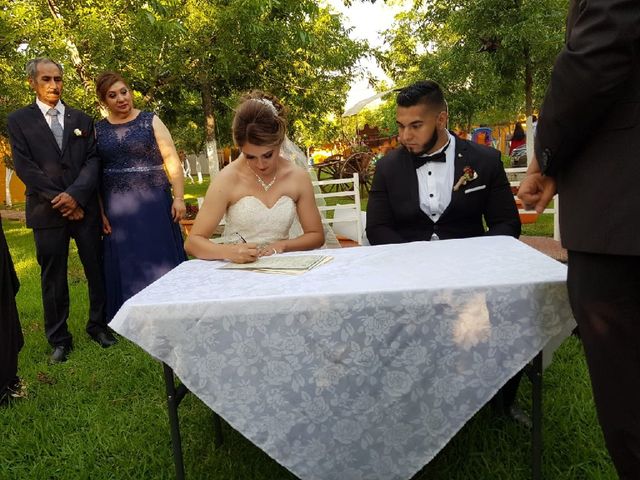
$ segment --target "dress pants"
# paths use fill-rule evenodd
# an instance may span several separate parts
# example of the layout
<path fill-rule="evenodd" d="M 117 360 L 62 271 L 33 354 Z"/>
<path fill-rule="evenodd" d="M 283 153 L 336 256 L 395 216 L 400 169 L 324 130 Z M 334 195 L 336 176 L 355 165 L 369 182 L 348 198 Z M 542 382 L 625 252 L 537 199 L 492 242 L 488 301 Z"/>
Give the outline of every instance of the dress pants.
<path fill-rule="evenodd" d="M 598 417 L 603 431 L 607 447 L 621 480 L 640 480 L 640 256 L 616 256 L 569 251 L 568 290 L 572 309 L 577 322 L 588 365 Z"/>
<path fill-rule="evenodd" d="M 74 238 L 87 281 L 89 294 L 89 317 L 86 329 L 89 334 L 95 334 L 106 329 L 104 280 L 102 272 L 102 248 L 100 234 L 100 227 L 96 222 L 90 223 L 83 221 L 69 221 L 64 227 L 40 229 L 34 229 L 37 259 L 41 269 L 41 282 L 46 336 L 51 346 L 72 346 L 72 336 L 67 327 L 67 321 L 69 314 L 69 293 L 67 279 L 67 269 L 70 238 Z"/>

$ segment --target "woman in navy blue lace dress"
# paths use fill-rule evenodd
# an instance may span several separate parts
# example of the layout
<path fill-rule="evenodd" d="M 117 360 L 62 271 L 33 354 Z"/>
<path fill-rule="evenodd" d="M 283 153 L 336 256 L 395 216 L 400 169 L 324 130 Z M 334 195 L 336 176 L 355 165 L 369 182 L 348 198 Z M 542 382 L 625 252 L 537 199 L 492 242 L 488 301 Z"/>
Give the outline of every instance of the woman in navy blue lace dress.
<path fill-rule="evenodd" d="M 102 182 L 101 193 L 103 209 L 104 265 L 107 300 L 107 316 L 109 321 L 125 301 L 186 259 L 179 222 L 185 212 L 182 168 L 169 131 L 159 118 L 152 113 L 133 108 L 132 96 L 128 85 L 119 74 L 107 72 L 99 76 L 96 83 L 98 97 L 109 112 L 108 117 L 96 123 L 97 144 L 102 161 Z"/>

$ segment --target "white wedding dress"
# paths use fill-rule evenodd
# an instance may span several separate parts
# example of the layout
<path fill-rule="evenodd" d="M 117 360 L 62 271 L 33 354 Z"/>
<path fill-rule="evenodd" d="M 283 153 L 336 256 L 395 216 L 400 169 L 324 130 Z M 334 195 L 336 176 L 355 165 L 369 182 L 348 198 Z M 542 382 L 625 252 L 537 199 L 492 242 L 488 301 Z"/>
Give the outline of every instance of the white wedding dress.
<path fill-rule="evenodd" d="M 261 200 L 254 196 L 246 196 L 241 198 L 235 203 L 228 207 L 226 215 L 226 222 L 223 237 L 228 239 L 232 238 L 238 234 L 249 243 L 265 244 L 296 237 L 302 234 L 297 217 L 296 203 L 290 197 L 283 195 L 269 208 Z"/>
<path fill-rule="evenodd" d="M 270 209 L 255 196 L 247 196 L 242 198 L 234 204 L 228 207 L 225 217 L 225 226 L 222 236 L 213 242 L 218 243 L 229 243 L 238 239 L 236 234 L 240 234 L 247 242 L 262 244 L 281 240 L 297 238 L 304 233 L 298 218 L 296 204 L 289 196 L 281 196 Z M 281 155 L 307 170 L 306 158 L 301 150 L 287 136 L 282 147 Z M 322 248 L 341 248 L 331 227 L 323 222 L 323 227 L 325 235 L 325 243 Z M 317 180 L 315 172 L 310 171 L 311 180 Z M 319 199 L 319 206 L 325 205 L 324 199 Z M 319 187 L 314 186 L 314 192 L 319 193 Z"/>

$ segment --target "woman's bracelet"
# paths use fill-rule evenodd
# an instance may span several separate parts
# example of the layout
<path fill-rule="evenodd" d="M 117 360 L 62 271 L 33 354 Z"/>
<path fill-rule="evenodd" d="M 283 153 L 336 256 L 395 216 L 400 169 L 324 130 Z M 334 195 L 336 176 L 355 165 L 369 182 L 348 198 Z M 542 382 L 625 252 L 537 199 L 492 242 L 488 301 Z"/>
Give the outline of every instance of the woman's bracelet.
<path fill-rule="evenodd" d="M 174 197 L 174 200 L 184 200 L 184 197 Z"/>

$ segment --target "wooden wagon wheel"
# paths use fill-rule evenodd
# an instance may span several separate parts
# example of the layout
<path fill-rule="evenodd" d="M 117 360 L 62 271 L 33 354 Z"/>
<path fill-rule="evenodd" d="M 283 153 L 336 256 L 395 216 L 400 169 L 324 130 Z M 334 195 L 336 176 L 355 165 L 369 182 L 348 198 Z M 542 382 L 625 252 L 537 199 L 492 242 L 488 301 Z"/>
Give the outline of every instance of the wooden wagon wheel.
<path fill-rule="evenodd" d="M 340 154 L 336 154 L 328 157 L 321 163 L 314 165 L 317 173 L 318 180 L 324 180 L 339 179 L 342 165 L 344 161 L 344 156 Z M 321 190 L 326 193 L 328 191 L 335 189 L 335 185 L 321 185 Z"/>
<path fill-rule="evenodd" d="M 351 155 L 343 162 L 339 177 L 344 178 L 352 176 L 354 173 L 358 173 L 360 185 L 361 195 L 368 193 L 371 187 L 373 179 L 373 175 L 375 170 L 375 166 L 373 162 L 374 155 L 370 152 L 359 152 Z"/>

